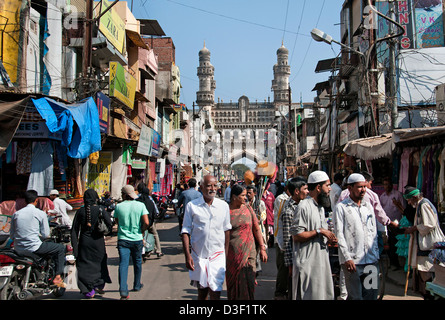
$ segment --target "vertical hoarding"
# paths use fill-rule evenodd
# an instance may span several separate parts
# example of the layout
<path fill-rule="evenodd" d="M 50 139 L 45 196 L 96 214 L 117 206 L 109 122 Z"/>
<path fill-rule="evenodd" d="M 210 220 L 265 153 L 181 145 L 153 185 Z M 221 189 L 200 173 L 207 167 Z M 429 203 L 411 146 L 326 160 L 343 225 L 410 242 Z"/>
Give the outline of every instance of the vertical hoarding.
<path fill-rule="evenodd" d="M 98 108 L 99 118 L 100 132 L 103 133 L 107 134 L 108 132 L 109 111 L 110 107 L 110 98 L 101 92 L 96 93 L 96 104 Z"/>
<path fill-rule="evenodd" d="M 163 156 L 159 154 L 161 153 L 160 152 L 161 136 L 158 132 L 152 129 L 151 128 L 152 132 L 152 156 L 158 157 Z"/>

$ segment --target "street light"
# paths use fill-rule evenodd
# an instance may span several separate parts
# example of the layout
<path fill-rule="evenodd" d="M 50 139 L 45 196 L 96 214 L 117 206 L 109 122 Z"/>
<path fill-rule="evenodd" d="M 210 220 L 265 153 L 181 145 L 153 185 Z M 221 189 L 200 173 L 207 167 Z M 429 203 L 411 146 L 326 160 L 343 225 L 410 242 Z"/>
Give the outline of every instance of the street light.
<path fill-rule="evenodd" d="M 315 28 L 311 31 L 311 35 L 314 40 L 318 42 L 324 42 L 330 45 L 331 45 L 333 41 L 335 43 L 347 49 L 364 57 L 366 56 L 361 52 L 354 49 L 342 43 L 335 40 L 331 36 L 320 30 L 316 28 Z"/>
<path fill-rule="evenodd" d="M 371 100 L 370 104 L 371 104 L 372 123 L 375 134 L 377 134 L 377 128 L 374 109 L 372 99 L 372 92 L 370 83 L 369 79 L 368 68 L 370 56 L 372 50 L 368 49 L 368 53 L 367 55 L 344 44 L 335 40 L 329 35 L 322 31 L 316 28 L 311 31 L 311 35 L 314 40 L 318 42 L 324 42 L 331 45 L 333 42 L 361 56 L 364 60 L 364 69 L 366 80 L 367 78 L 366 84 L 368 93 Z"/>

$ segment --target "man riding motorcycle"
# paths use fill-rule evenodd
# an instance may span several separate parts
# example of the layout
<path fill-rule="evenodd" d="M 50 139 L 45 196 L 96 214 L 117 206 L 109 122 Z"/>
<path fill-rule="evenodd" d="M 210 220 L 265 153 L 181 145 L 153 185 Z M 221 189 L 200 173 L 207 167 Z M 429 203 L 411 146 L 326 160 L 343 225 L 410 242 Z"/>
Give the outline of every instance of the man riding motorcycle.
<path fill-rule="evenodd" d="M 27 206 L 17 211 L 13 214 L 11 222 L 10 237 L 13 241 L 14 245 L 14 250 L 21 255 L 25 255 L 32 253 L 40 257 L 44 257 L 49 255 L 53 257 L 56 268 L 56 275 L 53 280 L 53 284 L 59 287 L 65 287 L 62 276 L 64 270 L 65 260 L 65 247 L 62 243 L 46 242 L 41 240 L 50 236 L 50 230 L 47 216 L 45 212 L 36 208 L 38 193 L 34 190 L 27 190 L 24 195 Z"/>

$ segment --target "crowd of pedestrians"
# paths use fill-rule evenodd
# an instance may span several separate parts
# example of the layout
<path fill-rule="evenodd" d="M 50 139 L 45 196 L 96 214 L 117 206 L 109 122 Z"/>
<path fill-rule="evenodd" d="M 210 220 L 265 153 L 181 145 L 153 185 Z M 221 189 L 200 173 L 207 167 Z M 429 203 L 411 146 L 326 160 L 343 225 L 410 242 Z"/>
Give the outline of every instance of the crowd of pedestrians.
<path fill-rule="evenodd" d="M 427 299 L 432 298 L 426 289 L 426 283 L 434 278 L 434 267 L 427 257 L 435 243 L 445 241 L 436 208 L 417 188 L 406 186 L 404 195 L 394 189 L 390 179 L 384 179 L 384 192 L 379 196 L 371 190 L 373 176 L 367 173 L 335 174 L 332 181 L 324 171 L 314 171 L 307 177 L 294 177 L 283 183 L 269 183 L 266 187 L 240 181 L 220 184 L 214 176 L 206 175 L 200 182 L 191 177 L 185 186 L 177 185 L 170 197 L 178 199 L 174 208 L 178 218 L 180 236 L 191 285 L 197 288 L 199 301 L 210 298 L 218 301 L 225 281 L 228 300 L 253 300 L 262 263 L 273 263 L 268 260 L 268 248 L 275 247 L 277 272 L 274 299 L 279 300 L 330 300 L 334 299 L 377 300 L 378 284 L 379 263 L 384 243 L 388 243 L 390 260 L 394 269 L 401 268 L 399 256 L 406 260 L 404 268 L 413 270 L 413 289 Z M 163 256 L 154 218 L 158 209 L 147 186 L 142 183 L 136 189 L 129 184 L 122 188 L 122 201 L 113 206 L 114 214 L 94 190 L 88 189 L 84 195 L 84 206 L 77 211 L 72 222 L 66 213 L 69 208 L 59 199 L 57 190 L 52 191 L 50 197 L 57 205 L 53 213 L 60 215 L 60 222 L 71 227 L 72 246 L 77 265 L 79 290 L 87 299 L 103 293 L 106 283 L 112 283 L 108 271 L 104 236 L 111 232 L 113 224 L 117 224 L 117 245 L 119 256 L 118 282 L 121 299 L 128 299 L 130 290 L 127 281 L 131 256 L 134 276 L 132 291 L 140 291 L 143 286 L 141 279 L 143 251 L 147 244 L 149 234 L 155 238 L 154 251 L 159 257 Z M 10 233 L 16 250 L 38 254 L 53 254 L 58 265 L 58 273 L 53 284 L 64 286 L 61 278 L 64 254 L 62 244 L 50 246 L 39 238 L 49 234 L 48 220 L 45 213 L 35 207 L 36 193 L 30 190 L 25 193 L 26 207 L 13 214 Z M 332 247 L 338 248 L 340 267 L 339 296 L 335 295 L 329 251 Z M 102 219 L 108 231 L 99 230 L 98 226 Z"/>

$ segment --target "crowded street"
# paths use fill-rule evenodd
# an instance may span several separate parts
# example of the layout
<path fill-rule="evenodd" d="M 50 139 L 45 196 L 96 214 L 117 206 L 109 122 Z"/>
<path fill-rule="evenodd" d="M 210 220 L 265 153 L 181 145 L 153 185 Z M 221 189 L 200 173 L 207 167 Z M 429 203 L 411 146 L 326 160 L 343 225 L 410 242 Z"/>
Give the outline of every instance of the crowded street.
<path fill-rule="evenodd" d="M 233 315 L 271 317 L 280 313 L 307 315 L 294 303 L 307 302 L 314 317 L 350 314 L 337 307 L 344 301 L 400 301 L 420 303 L 423 309 L 445 299 L 445 8 L 445 0 L 279 0 L 212 1 L 158 0 L 9 0 L 0 2 L 0 301 L 35 302 L 57 301 L 61 308 L 74 302 L 157 301 L 149 305 L 167 309 L 164 317 Z M 320 301 L 330 303 L 328 308 L 317 308 Z"/>

